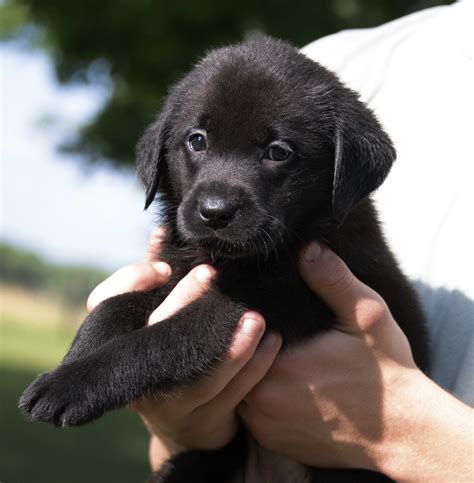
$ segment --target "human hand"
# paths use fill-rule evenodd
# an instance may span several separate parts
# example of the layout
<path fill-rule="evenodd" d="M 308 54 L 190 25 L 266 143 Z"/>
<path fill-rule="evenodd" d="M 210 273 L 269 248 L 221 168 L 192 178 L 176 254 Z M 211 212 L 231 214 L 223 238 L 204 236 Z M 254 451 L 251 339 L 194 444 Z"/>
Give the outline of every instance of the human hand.
<path fill-rule="evenodd" d="M 337 328 L 321 334 L 315 338 L 279 356 L 266 376 L 247 396 L 237 410 L 258 442 L 267 449 L 284 454 L 300 462 L 319 467 L 362 468 L 380 471 L 398 480 L 428 478 L 453 482 L 453 475 L 466 475 L 468 471 L 469 431 L 472 415 L 467 407 L 447 394 L 419 371 L 415 365 L 408 342 L 381 297 L 354 277 L 345 264 L 328 248 L 312 243 L 300 259 L 300 273 L 309 287 L 323 299 L 336 315 Z M 445 452 L 447 445 L 451 446 L 451 452 Z"/>
<path fill-rule="evenodd" d="M 265 322 L 259 314 L 248 311 L 240 320 L 230 347 L 218 366 L 205 377 L 186 387 L 180 388 L 165 395 L 144 397 L 133 402 L 129 407 L 140 413 L 152 436 L 150 446 L 150 458 L 152 469 L 156 470 L 171 456 L 188 449 L 209 449 L 221 447 L 230 442 L 237 429 L 236 407 L 249 391 L 266 373 L 276 356 L 281 345 L 281 336 L 269 333 L 261 340 L 265 330 Z M 132 290 L 152 290 L 165 283 L 171 272 L 171 268 L 162 262 L 152 262 L 158 259 L 163 232 L 155 232 L 150 241 L 150 246 L 145 262 L 124 267 L 98 286 L 89 297 L 88 306 L 90 310 L 106 298 Z M 209 265 L 199 265 L 181 280 L 166 299 L 150 316 L 148 324 L 159 323 L 207 291 L 215 271 Z"/>
<path fill-rule="evenodd" d="M 146 254 L 143 262 L 128 265 L 118 270 L 97 286 L 90 294 L 87 301 L 87 309 L 89 312 L 106 299 L 124 293 L 134 291 L 147 291 L 159 288 L 167 282 L 172 272 L 170 266 L 164 262 L 158 261 L 161 246 L 165 233 L 163 228 L 158 228 L 152 232 Z"/>
<path fill-rule="evenodd" d="M 154 470 L 158 469 L 166 459 L 182 451 L 193 449 L 213 449 L 222 447 L 231 441 L 237 430 L 238 424 L 235 408 L 245 396 L 263 377 L 271 365 L 277 354 L 281 344 L 281 337 L 267 333 L 259 344 L 265 329 L 264 319 L 256 313 L 248 312 L 240 320 L 230 347 L 218 366 L 205 377 L 198 380 L 188 387 L 179 388 L 163 396 L 150 396 L 134 402 L 132 407 L 140 413 L 152 436 L 150 451 L 150 459 Z M 194 290 L 191 286 L 183 284 L 180 293 L 175 292 L 173 304 L 180 305 L 182 296 L 188 297 Z"/>

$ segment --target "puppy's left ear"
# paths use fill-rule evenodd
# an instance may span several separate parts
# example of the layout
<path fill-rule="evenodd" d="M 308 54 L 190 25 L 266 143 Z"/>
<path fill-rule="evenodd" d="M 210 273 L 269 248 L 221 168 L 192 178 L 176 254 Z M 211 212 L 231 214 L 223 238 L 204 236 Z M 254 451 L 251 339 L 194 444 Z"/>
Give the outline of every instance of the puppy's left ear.
<path fill-rule="evenodd" d="M 166 148 L 166 141 L 169 131 L 169 111 L 164 109 L 153 124 L 149 126 L 139 141 L 136 147 L 136 164 L 139 177 L 146 190 L 146 199 L 144 209 L 146 210 L 154 200 L 158 189 L 160 175 L 163 170 L 163 163 L 165 162 Z"/>
<path fill-rule="evenodd" d="M 358 100 L 350 99 L 345 106 L 343 105 L 336 119 L 335 136 L 335 165 L 332 202 L 333 216 L 338 223 L 342 222 L 353 206 L 380 186 L 388 174 L 396 157 L 396 152 L 391 141 L 371 111 Z"/>

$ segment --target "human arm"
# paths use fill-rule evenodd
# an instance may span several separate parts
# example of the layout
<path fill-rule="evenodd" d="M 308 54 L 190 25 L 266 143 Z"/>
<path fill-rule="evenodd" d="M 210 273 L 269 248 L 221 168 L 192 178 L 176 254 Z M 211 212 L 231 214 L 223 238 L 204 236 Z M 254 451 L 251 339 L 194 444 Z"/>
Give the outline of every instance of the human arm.
<path fill-rule="evenodd" d="M 472 410 L 436 385 L 415 366 L 408 342 L 379 295 L 356 279 L 341 260 L 326 247 L 312 245 L 316 252 L 307 250 L 301 260 L 300 271 L 308 286 L 332 308 L 338 321 L 337 327 L 294 349 L 279 356 L 266 376 L 249 394 L 238 408 L 238 412 L 262 446 L 310 465 L 321 467 L 362 468 L 380 471 L 398 481 L 472 481 Z"/>

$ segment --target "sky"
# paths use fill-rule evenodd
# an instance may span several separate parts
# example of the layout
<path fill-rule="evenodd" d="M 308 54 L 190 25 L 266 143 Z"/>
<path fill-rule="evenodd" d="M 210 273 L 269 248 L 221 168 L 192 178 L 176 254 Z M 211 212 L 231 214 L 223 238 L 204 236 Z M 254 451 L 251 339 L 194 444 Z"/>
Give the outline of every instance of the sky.
<path fill-rule="evenodd" d="M 1 89 L 0 108 L 1 112 L 0 229 L 1 239 L 34 251 L 54 262 L 92 265 L 112 270 L 141 258 L 154 220 L 151 214 L 143 212 L 144 195 L 134 173 L 115 171 L 107 167 L 87 168 L 76 159 L 59 153 L 56 147 L 64 138 L 99 110 L 107 96 L 106 87 L 78 86 L 66 87 L 56 84 L 52 63 L 42 51 L 27 51 L 10 44 L 0 46 L 1 72 Z M 45 119 L 56 119 L 48 123 L 40 121 Z"/>

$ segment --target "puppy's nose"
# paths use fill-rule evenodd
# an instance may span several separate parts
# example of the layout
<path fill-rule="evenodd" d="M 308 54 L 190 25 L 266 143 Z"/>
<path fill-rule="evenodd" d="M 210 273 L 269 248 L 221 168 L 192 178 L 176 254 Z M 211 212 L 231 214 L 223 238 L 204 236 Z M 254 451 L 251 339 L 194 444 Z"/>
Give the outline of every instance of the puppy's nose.
<path fill-rule="evenodd" d="M 230 222 L 236 213 L 238 206 L 235 202 L 219 197 L 208 197 L 199 201 L 198 206 L 199 214 L 203 222 L 208 226 L 215 229 L 225 228 Z"/>

